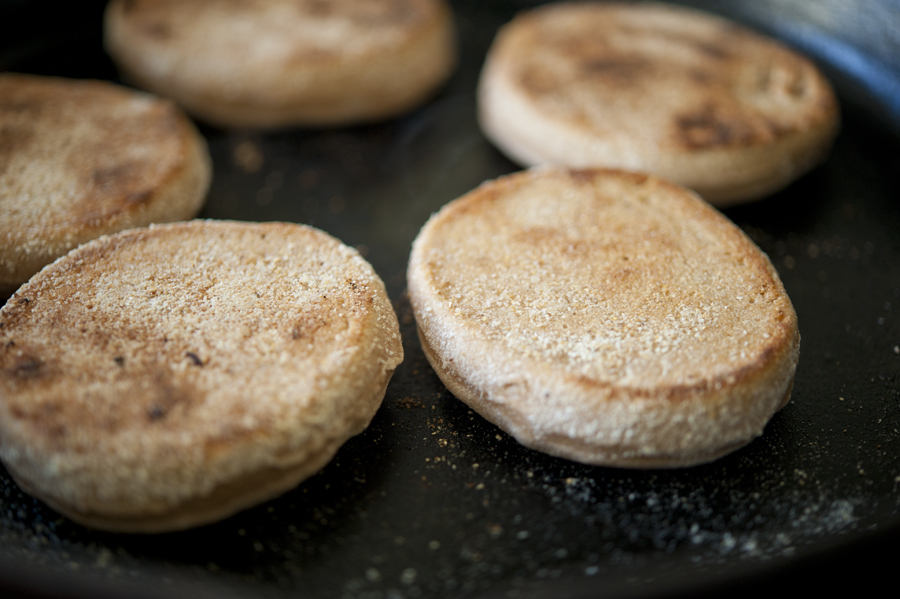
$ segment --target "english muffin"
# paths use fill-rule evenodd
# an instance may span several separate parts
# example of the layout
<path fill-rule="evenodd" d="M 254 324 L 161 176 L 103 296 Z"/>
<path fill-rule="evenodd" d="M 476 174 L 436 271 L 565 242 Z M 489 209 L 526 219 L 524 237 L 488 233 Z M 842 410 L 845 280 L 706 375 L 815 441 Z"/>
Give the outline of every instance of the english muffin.
<path fill-rule="evenodd" d="M 406 112 L 427 99 L 447 79 L 455 64 L 455 34 L 451 12 L 443 0 L 112 0 L 105 14 L 105 44 L 108 52 L 125 76 L 141 87 L 174 99 L 195 117 L 222 127 L 269 128 L 293 125 L 314 126 L 340 125 L 384 119 Z"/>
<path fill-rule="evenodd" d="M 414 242 L 408 273 L 409 292 L 424 353 L 451 393 L 528 447 L 587 464 L 645 468 L 688 466 L 710 461 L 750 442 L 789 398 L 799 353 L 799 336 L 795 311 L 770 261 L 739 229 L 689 190 L 652 176 L 613 170 L 570 170 L 560 167 L 542 167 L 486 183 L 446 206 L 429 220 Z"/>
<path fill-rule="evenodd" d="M 202 206 L 211 178 L 211 163 L 204 140 L 183 113 L 173 103 L 106 82 L 75 80 L 0 72 L 0 294 L 7 296 L 44 266 L 76 246 L 101 235 L 156 222 L 166 222 L 193 218 Z"/>
<path fill-rule="evenodd" d="M 500 30 L 489 52 L 479 85 L 479 119 L 485 134 L 513 160 L 523 165 L 554 164 L 576 167 L 608 167 L 649 172 L 693 189 L 720 208 L 759 198 L 779 190 L 825 159 L 839 128 L 839 106 L 828 82 L 811 62 L 781 44 L 724 19 L 689 8 L 650 3 L 554 3 L 522 13 Z"/>
<path fill-rule="evenodd" d="M 322 468 L 349 437 L 363 431 L 380 405 L 393 370 L 403 359 L 397 320 L 379 277 L 358 253 L 318 230 L 293 224 L 195 221 L 130 230 L 89 242 L 56 261 L 20 288 L 0 311 L 0 458 L 19 486 L 78 523 L 110 531 L 150 533 L 181 529 L 212 522 L 287 491 Z"/>

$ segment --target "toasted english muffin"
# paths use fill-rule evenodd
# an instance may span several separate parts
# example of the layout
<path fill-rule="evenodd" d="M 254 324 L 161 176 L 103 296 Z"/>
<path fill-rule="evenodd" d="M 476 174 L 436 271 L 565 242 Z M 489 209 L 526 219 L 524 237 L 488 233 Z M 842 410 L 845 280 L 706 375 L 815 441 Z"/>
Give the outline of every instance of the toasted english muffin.
<path fill-rule="evenodd" d="M 108 53 L 127 77 L 141 87 L 174 99 L 195 117 L 222 127 L 269 128 L 293 125 L 315 126 L 338 125 L 383 119 L 408 111 L 428 98 L 446 80 L 455 64 L 455 33 L 450 10 L 444 0 L 112 0 L 105 14 L 105 43 Z"/>
<path fill-rule="evenodd" d="M 777 191 L 824 160 L 839 128 L 839 107 L 830 85 L 811 62 L 777 42 L 718 17 L 688 8 L 652 3 L 555 3 L 522 13 L 500 30 L 488 54 L 479 85 L 479 119 L 485 134 L 508 156 L 522 165 L 554 164 L 576 167 L 609 167 L 648 172 L 692 188 L 710 202 L 721 207 L 756 199 Z"/>
<path fill-rule="evenodd" d="M 449 391 L 530 448 L 589 464 L 640 468 L 686 466 L 710 461 L 751 441 L 789 398 L 799 353 L 798 318 L 769 259 L 733 224 L 690 191 L 652 176 L 612 170 L 573 170 L 543 166 L 486 183 L 448 205 L 430 219 L 414 242 L 408 273 L 409 294 L 424 352 Z"/>
<path fill-rule="evenodd" d="M 44 266 L 76 246 L 101 235 L 148 224 L 193 218 L 202 207 L 211 178 L 211 164 L 205 142 L 182 112 L 169 101 L 102 81 L 87 81 L 6 73 L 0 75 L 0 294 L 7 296 Z"/>
<path fill-rule="evenodd" d="M 126 231 L 89 242 L 51 264 L 18 290 L 0 312 L 0 458 L 19 486 L 73 520 L 98 529 L 126 532 L 166 532 L 212 522 L 286 491 L 322 468 L 349 437 L 363 431 L 380 405 L 393 370 L 403 359 L 397 320 L 379 277 L 358 253 L 318 230 L 298 224 L 194 221 Z"/>

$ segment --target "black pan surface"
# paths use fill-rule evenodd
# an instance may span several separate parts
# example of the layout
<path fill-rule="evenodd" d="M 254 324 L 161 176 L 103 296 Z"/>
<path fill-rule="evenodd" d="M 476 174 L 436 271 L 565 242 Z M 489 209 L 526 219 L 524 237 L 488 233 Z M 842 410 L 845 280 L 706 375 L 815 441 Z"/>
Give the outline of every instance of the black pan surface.
<path fill-rule="evenodd" d="M 772 419 L 763 436 L 742 450 L 708 465 L 679 470 L 634 471 L 584 466 L 528 450 L 466 408 L 445 389 L 422 356 L 405 290 L 405 266 L 413 238 L 431 213 L 485 180 L 518 169 L 484 139 L 475 120 L 474 89 L 485 52 L 498 26 L 532 1 L 454 1 L 461 44 L 461 66 L 441 94 L 411 114 L 387 123 L 335 130 L 294 130 L 265 134 L 201 128 L 210 145 L 216 171 L 203 217 L 248 220 L 282 220 L 312 224 L 359 248 L 383 278 L 400 317 L 406 355 L 370 428 L 345 446 L 322 472 L 279 498 L 201 529 L 157 536 L 115 535 L 79 527 L 20 491 L 0 468 L 0 595 L 11 597 L 334 597 L 384 599 L 404 597 L 609 597 L 760 594 L 795 582 L 807 590 L 862 590 L 890 580 L 900 552 L 900 98 L 900 5 L 891 0 L 692 2 L 785 40 L 816 58 L 837 86 L 843 107 L 843 130 L 828 162 L 784 191 L 756 204 L 725 211 L 773 259 L 798 313 L 803 340 L 792 402 Z M 103 2 L 16 1 L 0 2 L 0 70 L 119 80 L 99 41 Z"/>

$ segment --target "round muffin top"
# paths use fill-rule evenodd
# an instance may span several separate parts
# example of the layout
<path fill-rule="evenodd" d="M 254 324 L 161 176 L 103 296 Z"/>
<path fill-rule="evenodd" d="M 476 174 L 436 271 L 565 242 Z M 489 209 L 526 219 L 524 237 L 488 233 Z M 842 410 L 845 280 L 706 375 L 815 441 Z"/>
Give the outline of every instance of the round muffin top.
<path fill-rule="evenodd" d="M 192 115 L 219 126 L 240 127 L 322 126 L 379 119 L 405 111 L 426 98 L 448 77 L 455 62 L 455 39 L 451 11 L 444 0 L 116 0 L 110 3 L 105 14 L 105 47 L 126 77 L 138 86 L 174 99 Z"/>
<path fill-rule="evenodd" d="M 789 397 L 800 346 L 796 314 L 770 261 L 738 228 L 690 191 L 652 176 L 615 170 L 542 167 L 490 181 L 444 207 L 426 223 L 413 245 L 408 274 L 409 291 L 423 348 L 436 372 L 455 395 L 529 447 L 592 464 L 645 467 L 682 466 L 709 461 L 751 441 Z"/>
<path fill-rule="evenodd" d="M 695 189 L 708 200 L 723 206 L 773 192 L 820 162 L 829 150 L 839 122 L 837 101 L 831 87 L 812 62 L 778 42 L 714 15 L 683 7 L 654 3 L 560 2 L 524 12 L 500 30 L 488 56 L 480 85 L 481 119 L 487 133 L 514 159 L 526 165 L 559 164 L 574 167 L 610 167 L 649 172 Z"/>
<path fill-rule="evenodd" d="M 301 225 L 194 221 L 132 230 L 87 243 L 51 265 L 17 291 L 0 313 L 0 456 L 20 484 L 67 513 L 129 518 L 162 514 L 260 471 L 277 472 L 299 467 L 326 451 L 326 461 L 346 438 L 361 431 L 379 407 L 390 374 L 403 357 L 396 318 L 381 281 L 360 254 L 322 232 Z M 241 492 L 254 493 L 251 484 Z"/>

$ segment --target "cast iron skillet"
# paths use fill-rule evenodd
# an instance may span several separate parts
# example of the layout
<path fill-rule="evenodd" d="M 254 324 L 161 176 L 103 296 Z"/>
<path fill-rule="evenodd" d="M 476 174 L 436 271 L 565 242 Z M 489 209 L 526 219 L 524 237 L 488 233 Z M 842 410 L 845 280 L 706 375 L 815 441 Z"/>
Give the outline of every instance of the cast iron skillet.
<path fill-rule="evenodd" d="M 710 465 L 675 471 L 633 471 L 584 466 L 526 450 L 447 393 L 422 356 L 405 294 L 405 268 L 411 241 L 431 212 L 485 180 L 517 169 L 482 137 L 475 122 L 473 92 L 485 51 L 498 26 L 531 2 L 455 1 L 461 44 L 461 66 L 441 94 L 413 113 L 383 124 L 327 131 L 293 130 L 269 134 L 241 133 L 205 128 L 216 170 L 204 217 L 310 223 L 361 249 L 385 281 L 401 320 L 406 356 L 370 429 L 350 441 L 322 472 L 286 495 L 214 525 L 186 532 L 154 536 L 112 535 L 79 527 L 25 494 L 0 470 L 0 595 L 50 597 L 600 597 L 757 594 L 798 582 L 806 592 L 864 590 L 891 579 L 900 537 L 900 209 L 897 192 L 900 161 L 900 39 L 891 25 L 900 22 L 900 6 L 891 0 L 693 2 L 781 38 L 815 57 L 837 85 L 843 105 L 844 127 L 829 162 L 786 190 L 759 203 L 725 212 L 773 258 L 801 320 L 802 350 L 792 401 L 751 445 Z M 75 3 L 20 0 L 0 4 L 0 69 L 54 75 L 119 79 L 100 46 L 101 1 Z"/>

